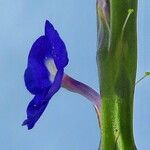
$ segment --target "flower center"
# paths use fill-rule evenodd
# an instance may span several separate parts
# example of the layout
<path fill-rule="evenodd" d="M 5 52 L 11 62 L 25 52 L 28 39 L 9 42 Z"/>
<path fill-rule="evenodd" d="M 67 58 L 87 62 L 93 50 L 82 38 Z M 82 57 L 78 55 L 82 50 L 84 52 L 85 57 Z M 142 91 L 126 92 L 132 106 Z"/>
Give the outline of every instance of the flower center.
<path fill-rule="evenodd" d="M 54 60 L 51 58 L 46 58 L 45 63 L 45 65 L 48 70 L 50 74 L 49 78 L 51 82 L 53 82 L 57 73 L 58 70 L 57 70 Z"/>

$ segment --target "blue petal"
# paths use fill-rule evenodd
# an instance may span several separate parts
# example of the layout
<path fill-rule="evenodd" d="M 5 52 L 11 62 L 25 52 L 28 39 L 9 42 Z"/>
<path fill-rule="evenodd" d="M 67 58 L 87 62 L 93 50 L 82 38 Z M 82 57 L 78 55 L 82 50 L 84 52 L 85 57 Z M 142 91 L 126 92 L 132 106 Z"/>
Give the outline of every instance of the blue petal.
<path fill-rule="evenodd" d="M 60 37 L 58 33 L 54 28 L 52 24 L 47 20 L 45 24 L 45 35 L 49 42 L 49 46 L 51 47 L 51 54 L 56 64 L 57 69 L 64 67 L 68 64 L 68 57 L 65 44 L 64 43 Z"/>
<path fill-rule="evenodd" d="M 43 93 L 43 92 L 48 90 L 50 88 L 51 84 L 50 80 L 49 79 L 49 73 L 44 63 L 45 58 L 48 50 L 47 47 L 47 42 L 45 37 L 43 36 L 42 36 L 36 40 L 31 49 L 28 59 L 28 65 L 24 75 L 25 84 L 27 88 L 31 93 L 36 95 L 37 94 Z"/>
<path fill-rule="evenodd" d="M 44 63 L 45 57 L 51 57 L 51 54 L 52 48 L 50 47 L 48 39 L 47 40 L 46 36 L 40 36 L 33 44 L 30 51 L 28 58 L 28 64 L 29 66 L 31 62 L 32 63 L 33 60 L 38 61 L 40 63 Z"/>
<path fill-rule="evenodd" d="M 27 125 L 28 127 L 28 129 L 32 129 L 44 111 L 52 96 L 60 89 L 61 85 L 61 83 L 64 71 L 63 70 L 59 70 L 56 75 L 55 80 L 48 92 L 43 94 L 42 96 L 42 94 L 38 95 L 37 94 L 29 104 L 27 110 L 27 118 L 23 123 L 22 125 Z"/>

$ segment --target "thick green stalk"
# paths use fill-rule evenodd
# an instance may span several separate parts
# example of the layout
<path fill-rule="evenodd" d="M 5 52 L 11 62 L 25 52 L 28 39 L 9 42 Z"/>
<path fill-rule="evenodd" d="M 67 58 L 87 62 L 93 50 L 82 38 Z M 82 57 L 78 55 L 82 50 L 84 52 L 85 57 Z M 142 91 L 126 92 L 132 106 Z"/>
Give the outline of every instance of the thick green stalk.
<path fill-rule="evenodd" d="M 97 61 L 100 79 L 100 88 L 102 101 L 101 108 L 101 139 L 100 150 L 135 150 L 136 148 L 134 141 L 133 132 L 133 105 L 135 82 L 136 75 L 137 57 L 137 32 L 136 28 L 137 6 L 137 0 L 97 0 L 97 8 L 98 40 Z M 107 4 L 102 6 L 102 3 Z"/>

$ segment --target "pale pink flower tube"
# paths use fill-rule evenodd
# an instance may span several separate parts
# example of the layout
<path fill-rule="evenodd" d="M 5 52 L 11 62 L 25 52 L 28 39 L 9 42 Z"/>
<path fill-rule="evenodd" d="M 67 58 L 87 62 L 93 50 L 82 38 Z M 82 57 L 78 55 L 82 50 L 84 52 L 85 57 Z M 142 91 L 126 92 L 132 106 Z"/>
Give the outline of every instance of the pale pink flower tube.
<path fill-rule="evenodd" d="M 94 106 L 96 110 L 99 110 L 100 108 L 100 94 L 97 93 L 97 92 L 87 85 L 76 80 L 65 74 L 64 75 L 62 80 L 62 84 L 61 86 L 66 89 L 72 92 L 77 93 L 87 98 Z"/>

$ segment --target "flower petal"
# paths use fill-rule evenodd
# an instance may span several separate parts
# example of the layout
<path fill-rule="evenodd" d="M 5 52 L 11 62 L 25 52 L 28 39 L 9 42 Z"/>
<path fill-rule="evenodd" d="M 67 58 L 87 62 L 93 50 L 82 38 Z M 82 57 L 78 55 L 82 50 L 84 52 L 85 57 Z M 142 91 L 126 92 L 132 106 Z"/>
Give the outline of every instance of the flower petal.
<path fill-rule="evenodd" d="M 49 42 L 49 46 L 51 47 L 51 54 L 55 62 L 57 69 L 64 67 L 68 64 L 68 58 L 65 44 L 64 43 L 60 37 L 58 33 L 54 28 L 52 24 L 47 20 L 45 24 L 45 35 Z"/>
<path fill-rule="evenodd" d="M 50 54 L 47 55 L 47 50 L 48 52 L 47 45 L 46 37 L 42 36 L 36 40 L 31 49 L 28 59 L 28 65 L 24 75 L 25 84 L 27 88 L 31 93 L 36 95 L 37 94 L 43 93 L 44 91 L 48 91 L 51 85 L 51 81 L 49 79 L 49 73 L 44 63 L 45 57 L 47 56 L 47 58 Z"/>
<path fill-rule="evenodd" d="M 46 94 L 44 93 L 40 95 L 36 95 L 33 99 L 29 104 L 27 110 L 27 118 L 23 123 L 22 125 L 27 125 L 28 127 L 28 129 L 32 129 L 44 111 L 52 96 L 59 90 L 61 86 L 61 82 L 63 77 L 63 73 L 64 73 L 63 69 L 61 70 L 59 70 L 56 75 L 54 82 L 49 90 Z"/>
<path fill-rule="evenodd" d="M 47 38 L 44 36 L 40 36 L 33 44 L 30 51 L 28 58 L 28 64 L 29 66 L 31 62 L 32 63 L 33 60 L 38 61 L 41 63 L 43 63 L 45 59 L 45 57 L 50 57 L 51 53 L 51 48 L 49 47 Z"/>

